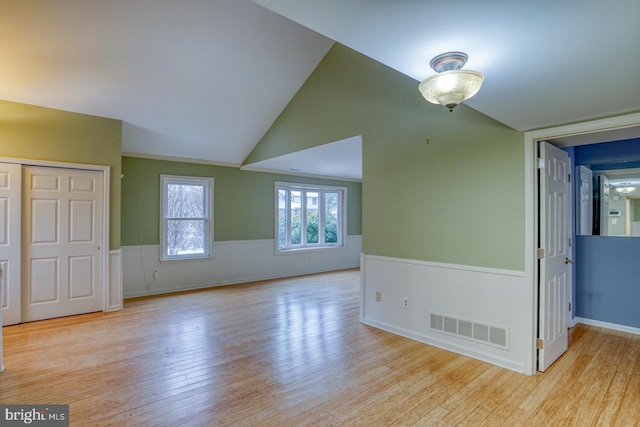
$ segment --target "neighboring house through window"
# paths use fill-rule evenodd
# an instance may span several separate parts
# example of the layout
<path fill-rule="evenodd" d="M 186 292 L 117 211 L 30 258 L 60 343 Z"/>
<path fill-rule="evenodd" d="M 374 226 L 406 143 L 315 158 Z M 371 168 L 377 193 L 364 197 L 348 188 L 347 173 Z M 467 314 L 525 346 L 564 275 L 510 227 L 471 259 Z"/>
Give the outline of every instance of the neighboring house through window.
<path fill-rule="evenodd" d="M 212 255 L 213 229 L 212 215 L 213 211 L 213 178 L 187 177 L 183 176 L 161 175 L 161 244 L 162 248 L 161 261 L 210 257 Z"/>
<path fill-rule="evenodd" d="M 288 251 L 298 249 L 337 247 L 344 245 L 345 233 L 346 188 L 280 182 L 276 182 L 276 238 L 278 251 Z"/>

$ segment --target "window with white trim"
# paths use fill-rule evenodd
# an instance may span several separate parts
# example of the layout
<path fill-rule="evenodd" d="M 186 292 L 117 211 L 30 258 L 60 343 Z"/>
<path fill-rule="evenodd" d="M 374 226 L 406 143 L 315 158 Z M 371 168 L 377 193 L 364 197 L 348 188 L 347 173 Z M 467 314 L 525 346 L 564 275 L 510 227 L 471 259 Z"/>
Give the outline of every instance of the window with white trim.
<path fill-rule="evenodd" d="M 276 238 L 278 251 L 286 251 L 300 249 L 335 247 L 343 246 L 345 238 L 346 198 L 346 188 L 276 182 Z"/>
<path fill-rule="evenodd" d="M 213 239 L 213 223 L 212 219 L 213 207 L 213 178 L 187 177 L 183 176 L 161 175 L 161 245 L 162 249 L 161 260 L 172 260 L 189 259 L 210 257 Z"/>

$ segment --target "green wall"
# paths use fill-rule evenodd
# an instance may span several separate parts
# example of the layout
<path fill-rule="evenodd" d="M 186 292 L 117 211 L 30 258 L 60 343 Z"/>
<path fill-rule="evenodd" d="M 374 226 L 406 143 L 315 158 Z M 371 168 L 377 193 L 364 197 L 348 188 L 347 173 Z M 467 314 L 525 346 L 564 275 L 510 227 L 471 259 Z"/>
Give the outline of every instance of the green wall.
<path fill-rule="evenodd" d="M 124 175 L 122 186 L 122 245 L 148 245 L 159 244 L 160 174 L 209 177 L 214 177 L 214 240 L 219 241 L 274 239 L 275 181 L 332 185 L 347 187 L 348 199 L 347 212 L 348 216 L 347 231 L 349 235 L 361 235 L 361 183 L 318 179 L 247 171 L 230 167 L 129 157 L 122 157 L 122 171 Z"/>
<path fill-rule="evenodd" d="M 464 105 L 451 112 L 440 106 L 429 104 L 418 93 L 416 81 L 337 43 L 326 56 L 247 159 L 246 164 L 361 134 L 363 138 L 363 251 L 368 254 L 422 260 L 518 270 L 524 270 L 524 135 Z"/>
<path fill-rule="evenodd" d="M 120 248 L 120 182 L 122 125 L 120 121 L 0 100 L 0 156 L 53 161 L 111 166 L 110 188 L 110 249 Z"/>

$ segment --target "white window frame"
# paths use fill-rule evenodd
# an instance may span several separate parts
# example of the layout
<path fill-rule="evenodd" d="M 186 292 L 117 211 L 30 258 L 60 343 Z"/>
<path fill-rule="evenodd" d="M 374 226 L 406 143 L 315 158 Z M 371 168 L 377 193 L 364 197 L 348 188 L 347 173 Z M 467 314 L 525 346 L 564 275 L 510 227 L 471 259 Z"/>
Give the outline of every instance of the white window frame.
<path fill-rule="evenodd" d="M 347 187 L 307 184 L 303 184 L 288 182 L 281 182 L 275 181 L 275 247 L 276 253 L 286 253 L 304 250 L 322 250 L 343 248 L 345 244 L 347 233 Z M 301 217 L 303 221 L 301 225 L 301 244 L 291 245 L 291 227 L 289 226 L 291 219 L 290 197 L 287 195 L 285 212 L 286 218 L 286 228 L 285 246 L 280 247 L 279 243 L 280 239 L 279 232 L 279 190 L 286 190 L 288 195 L 293 191 L 301 191 Z M 338 225 L 337 242 L 333 243 L 326 243 L 323 241 L 325 235 L 324 230 L 325 224 L 324 217 L 325 193 L 333 193 L 338 192 Z M 317 205 L 323 207 L 318 209 L 319 216 L 318 233 L 318 243 L 306 243 L 306 208 L 307 192 L 318 192 L 318 201 Z"/>
<path fill-rule="evenodd" d="M 213 253 L 212 249 L 214 240 L 213 231 L 213 211 L 214 189 L 214 179 L 206 177 L 195 177 L 170 175 L 160 174 L 160 197 L 160 245 L 161 249 L 160 256 L 160 261 L 189 260 L 207 258 L 211 258 Z M 168 255 L 168 233 L 167 229 L 169 220 L 177 218 L 167 218 L 168 207 L 167 192 L 169 184 L 192 185 L 200 185 L 205 188 L 204 195 L 204 216 L 201 218 L 189 218 L 204 220 L 204 253 L 196 254 Z"/>

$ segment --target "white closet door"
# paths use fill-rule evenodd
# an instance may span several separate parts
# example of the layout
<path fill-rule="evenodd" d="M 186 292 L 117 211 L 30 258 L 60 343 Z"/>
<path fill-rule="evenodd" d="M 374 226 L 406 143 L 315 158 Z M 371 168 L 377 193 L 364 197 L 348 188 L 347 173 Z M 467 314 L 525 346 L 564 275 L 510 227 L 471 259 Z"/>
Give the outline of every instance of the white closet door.
<path fill-rule="evenodd" d="M 0 290 L 2 305 L 2 325 L 18 324 L 21 320 L 21 235 L 20 231 L 21 223 L 21 187 L 22 173 L 20 164 L 0 163 L 0 265 L 2 277 L 0 281 L 2 285 Z"/>
<path fill-rule="evenodd" d="M 30 321 L 103 310 L 103 262 L 101 245 L 103 240 L 103 172 L 56 168 L 25 166 L 23 170 L 23 217 L 24 225 L 22 270 L 24 283 L 22 290 L 22 321 Z"/>

